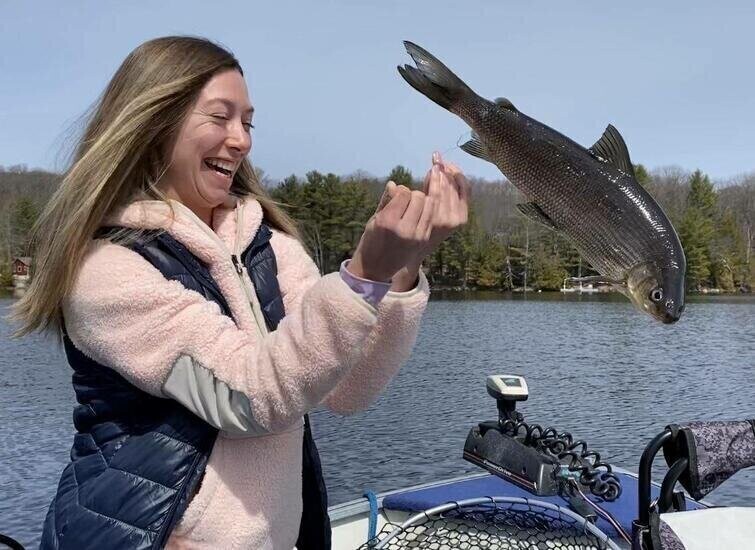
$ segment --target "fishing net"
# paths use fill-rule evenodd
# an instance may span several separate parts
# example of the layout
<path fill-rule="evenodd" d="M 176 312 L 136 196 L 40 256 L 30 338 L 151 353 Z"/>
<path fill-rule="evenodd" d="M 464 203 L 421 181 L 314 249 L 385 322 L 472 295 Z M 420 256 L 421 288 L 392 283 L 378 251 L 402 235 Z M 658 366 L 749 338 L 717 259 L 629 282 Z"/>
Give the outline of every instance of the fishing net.
<path fill-rule="evenodd" d="M 598 550 L 619 548 L 608 537 L 592 524 L 569 510 L 540 501 L 502 497 L 498 498 L 476 499 L 452 503 L 431 509 L 412 517 L 400 525 L 388 523 L 375 538 L 362 545 L 358 550 L 387 550 L 410 549 L 443 550 L 459 549 L 470 550 Z"/>

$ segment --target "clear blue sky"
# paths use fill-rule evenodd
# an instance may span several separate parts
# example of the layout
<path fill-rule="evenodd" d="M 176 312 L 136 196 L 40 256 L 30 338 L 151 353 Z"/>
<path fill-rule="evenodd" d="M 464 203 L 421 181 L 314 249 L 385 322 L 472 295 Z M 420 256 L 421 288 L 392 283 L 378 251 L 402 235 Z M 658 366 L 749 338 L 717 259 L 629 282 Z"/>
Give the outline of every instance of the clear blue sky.
<path fill-rule="evenodd" d="M 256 113 L 252 161 L 276 178 L 313 169 L 345 174 L 361 169 L 381 177 L 399 163 L 418 174 L 427 168 L 432 150 L 452 148 L 467 129 L 464 123 L 411 89 L 397 74 L 396 64 L 409 62 L 401 41 L 409 38 L 439 57 L 482 96 L 509 98 L 518 108 L 589 147 L 610 121 L 620 130 L 628 144 L 633 161 L 651 168 L 670 165 L 702 169 L 718 180 L 755 170 L 755 3 L 697 1 L 632 2 L 578 1 L 529 2 L 504 0 L 452 2 L 422 0 L 226 2 L 172 1 L 56 1 L 3 1 L 0 25 L 0 164 L 62 169 L 59 152 L 66 142 L 66 131 L 96 98 L 125 56 L 142 41 L 166 34 L 197 34 L 220 42 L 235 52 L 246 72 Z M 469 174 L 491 178 L 500 177 L 496 168 L 455 149 L 447 154 Z"/>

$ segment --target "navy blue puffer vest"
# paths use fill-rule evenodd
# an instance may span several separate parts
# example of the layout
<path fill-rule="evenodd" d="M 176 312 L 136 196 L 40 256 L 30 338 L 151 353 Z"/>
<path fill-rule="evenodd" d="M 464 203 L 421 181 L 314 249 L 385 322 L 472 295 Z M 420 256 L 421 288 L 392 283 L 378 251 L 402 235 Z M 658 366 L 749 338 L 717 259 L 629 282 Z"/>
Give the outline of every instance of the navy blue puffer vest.
<path fill-rule="evenodd" d="M 97 363 L 80 352 L 64 333 L 64 344 L 68 360 L 74 371 L 73 384 L 79 404 L 74 411 L 75 434 L 70 463 L 65 469 L 45 520 L 41 548 L 60 550 L 96 548 L 123 549 L 161 549 L 198 488 L 217 435 L 217 430 L 173 400 L 154 397 L 136 388 L 113 370 Z M 225 315 L 231 316 L 230 310 L 209 270 L 180 243 L 167 233 L 152 233 L 127 246 L 145 258 L 168 279 L 175 280 L 218 304 Z M 305 415 L 303 454 L 303 472 L 290 472 L 303 478 L 303 513 L 297 544 L 299 550 L 330 549 L 330 527 L 327 511 L 327 498 L 319 459 L 308 420 Z M 276 259 L 270 243 L 271 230 L 263 223 L 241 258 L 253 282 L 269 329 L 274 330 L 285 314 L 278 284 Z"/>

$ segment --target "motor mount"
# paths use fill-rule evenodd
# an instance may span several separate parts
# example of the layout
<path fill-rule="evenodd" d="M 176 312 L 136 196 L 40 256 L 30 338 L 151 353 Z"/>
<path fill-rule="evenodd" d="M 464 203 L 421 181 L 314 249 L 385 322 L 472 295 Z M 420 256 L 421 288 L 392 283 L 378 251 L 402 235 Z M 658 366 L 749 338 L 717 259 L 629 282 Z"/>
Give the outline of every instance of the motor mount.
<path fill-rule="evenodd" d="M 615 500 L 621 493 L 620 482 L 609 464 L 602 462 L 598 453 L 588 450 L 585 441 L 575 441 L 569 433 L 561 432 L 551 427 L 545 429 L 536 424 L 527 424 L 520 412 L 516 410 L 517 402 L 527 400 L 530 393 L 524 376 L 503 374 L 486 377 L 486 388 L 489 395 L 496 399 L 499 416 L 498 420 L 481 422 L 470 430 L 465 442 L 463 458 L 508 481 L 536 495 L 545 496 L 568 494 L 585 489 L 606 500 Z"/>

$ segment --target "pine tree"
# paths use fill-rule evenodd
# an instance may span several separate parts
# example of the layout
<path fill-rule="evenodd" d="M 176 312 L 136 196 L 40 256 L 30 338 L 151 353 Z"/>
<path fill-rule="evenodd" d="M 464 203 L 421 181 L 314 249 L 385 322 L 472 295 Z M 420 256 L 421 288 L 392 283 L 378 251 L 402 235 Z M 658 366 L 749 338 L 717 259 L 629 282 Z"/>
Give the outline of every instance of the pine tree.
<path fill-rule="evenodd" d="M 472 270 L 473 266 L 472 261 L 475 249 L 475 245 L 481 232 L 472 208 L 470 208 L 468 223 L 451 234 L 435 251 L 425 263 L 432 274 L 431 282 L 447 285 L 459 286 L 466 289 L 470 283 L 474 283 Z"/>
<path fill-rule="evenodd" d="M 13 282 L 12 272 L 11 265 L 6 263 L 0 263 L 0 293 L 4 289 L 12 286 Z"/>
<path fill-rule="evenodd" d="M 712 221 L 716 218 L 716 214 L 717 196 L 713 185 L 708 176 L 704 174 L 698 169 L 691 175 L 689 183 L 690 187 L 690 191 L 688 197 L 688 205 L 697 208 L 708 218 Z"/>
<path fill-rule="evenodd" d="M 30 246 L 31 232 L 32 228 L 40 214 L 40 209 L 30 197 L 22 196 L 15 201 L 11 208 L 10 225 L 13 247 L 11 251 L 13 257 L 24 256 L 31 254 Z"/>
<path fill-rule="evenodd" d="M 717 228 L 714 247 L 716 254 L 716 260 L 714 268 L 714 273 L 717 287 L 727 292 L 732 292 L 739 288 L 747 287 L 749 281 L 745 245 L 736 216 L 731 210 L 726 210 L 720 218 Z"/>
<path fill-rule="evenodd" d="M 558 254 L 552 252 L 546 244 L 541 242 L 533 256 L 532 279 L 532 286 L 541 290 L 558 290 L 561 286 L 564 279 L 568 274 L 567 270 L 561 265 L 561 260 Z"/>
<path fill-rule="evenodd" d="M 633 165 L 636 180 L 643 188 L 648 189 L 651 183 L 652 183 L 652 179 L 644 165 L 641 164 Z"/>
<path fill-rule="evenodd" d="M 398 165 L 392 169 L 386 181 L 392 181 L 398 185 L 403 185 L 411 189 L 413 188 L 414 184 L 413 178 L 411 172 L 407 169 L 401 165 Z"/>
<path fill-rule="evenodd" d="M 503 281 L 505 265 L 505 253 L 504 248 L 500 242 L 490 235 L 480 232 L 477 236 L 477 242 L 473 248 L 472 256 L 470 262 L 470 280 L 476 287 L 485 288 L 499 288 L 503 285 Z"/>
<path fill-rule="evenodd" d="M 696 290 L 711 284 L 714 265 L 712 247 L 715 234 L 716 204 L 717 199 L 714 188 L 707 175 L 703 174 L 700 170 L 696 170 L 692 175 L 689 182 L 690 190 L 687 201 L 687 206 L 679 227 L 679 235 L 684 249 L 687 262 L 687 287 Z"/>

